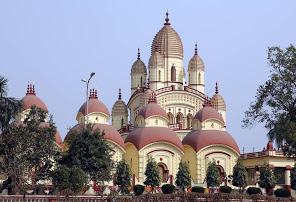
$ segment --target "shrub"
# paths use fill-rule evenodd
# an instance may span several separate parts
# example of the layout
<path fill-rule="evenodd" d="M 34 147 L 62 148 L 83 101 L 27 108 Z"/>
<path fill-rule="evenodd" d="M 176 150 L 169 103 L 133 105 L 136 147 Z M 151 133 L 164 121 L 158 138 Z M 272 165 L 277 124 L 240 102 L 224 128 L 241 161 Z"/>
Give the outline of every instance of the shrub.
<path fill-rule="evenodd" d="M 204 188 L 199 186 L 196 186 L 192 187 L 192 188 L 191 192 L 204 193 Z"/>
<path fill-rule="evenodd" d="M 133 188 L 133 190 L 136 196 L 141 195 L 144 191 L 145 190 L 145 186 L 141 185 L 135 185 Z"/>
<path fill-rule="evenodd" d="M 166 194 L 170 194 L 174 192 L 175 190 L 175 186 L 170 184 L 166 184 L 161 187 L 163 193 Z"/>
<path fill-rule="evenodd" d="M 290 191 L 289 190 L 284 188 L 279 188 L 281 189 L 277 189 L 274 193 L 276 197 L 290 197 L 291 195 Z"/>
<path fill-rule="evenodd" d="M 261 189 L 256 187 L 250 187 L 247 189 L 247 193 L 251 195 L 254 194 L 260 194 L 261 193 Z"/>
<path fill-rule="evenodd" d="M 221 193 L 230 193 L 232 190 L 232 188 L 228 186 L 221 186 L 219 189 Z"/>

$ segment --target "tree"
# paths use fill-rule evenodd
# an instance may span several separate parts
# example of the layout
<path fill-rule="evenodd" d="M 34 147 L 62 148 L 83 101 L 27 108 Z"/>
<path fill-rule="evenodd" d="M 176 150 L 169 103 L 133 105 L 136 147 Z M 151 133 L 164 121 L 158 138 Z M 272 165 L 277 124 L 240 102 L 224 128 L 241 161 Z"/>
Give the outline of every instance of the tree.
<path fill-rule="evenodd" d="M 256 98 L 255 102 L 250 104 L 249 110 L 245 112 L 245 117 L 243 120 L 243 127 L 248 127 L 253 125 L 257 122 L 264 123 L 268 131 L 267 135 L 271 141 L 275 140 L 278 147 L 281 147 L 285 142 L 286 144 L 285 151 L 287 155 L 295 157 L 296 151 L 296 48 L 291 44 L 287 49 L 280 49 L 280 47 L 272 47 L 268 48 L 268 62 L 272 69 L 270 77 L 264 84 L 259 86 L 257 90 Z"/>
<path fill-rule="evenodd" d="M 216 165 L 216 163 L 214 159 L 212 162 L 209 162 L 207 171 L 206 176 L 206 181 L 208 186 L 211 187 L 218 187 L 220 184 L 219 175 L 219 171 Z"/>
<path fill-rule="evenodd" d="M 296 190 L 296 164 L 294 164 L 294 166 L 291 171 L 290 175 L 291 179 L 291 188 L 294 190 Z"/>
<path fill-rule="evenodd" d="M 155 187 L 159 186 L 161 181 L 160 172 L 157 165 L 156 161 L 152 158 L 149 158 L 146 167 L 145 174 L 146 178 L 144 182 L 145 185 L 151 187 L 153 193 Z"/>
<path fill-rule="evenodd" d="M 75 131 L 69 143 L 70 146 L 61 160 L 60 163 L 69 167 L 76 167 L 82 169 L 85 173 L 91 180 L 95 181 L 102 186 L 104 186 L 104 182 L 112 180 L 112 170 L 114 166 L 114 163 L 112 159 L 112 150 L 104 136 L 105 134 L 103 130 L 102 135 L 98 129 L 93 130 L 93 125 L 89 124 L 80 131 Z"/>
<path fill-rule="evenodd" d="M 185 187 L 186 188 L 190 187 L 191 183 L 190 175 L 190 171 L 188 166 L 186 162 L 180 162 L 179 164 L 179 168 L 176 176 L 176 180 L 175 182 L 178 187 L 182 188 L 183 191 L 185 191 Z"/>
<path fill-rule="evenodd" d="M 259 180 L 258 182 L 260 187 L 265 189 L 267 194 L 269 194 L 269 191 L 273 188 L 274 188 L 276 183 L 276 179 L 273 173 L 273 170 L 270 168 L 265 164 L 264 165 L 264 166 L 260 168 L 260 175 Z"/>
<path fill-rule="evenodd" d="M 52 181 L 55 186 L 61 190 L 69 189 L 75 193 L 79 193 L 83 188 L 83 187 L 86 183 L 86 177 L 84 172 L 79 168 L 74 167 L 70 168 L 64 165 L 59 165 L 55 170 L 51 172 Z"/>
<path fill-rule="evenodd" d="M 56 133 L 56 128 L 53 122 L 52 118 L 47 122 L 45 123 L 46 112 L 39 108 L 33 106 L 23 123 L 15 123 L 11 124 L 9 132 L 3 133 L 0 138 L 0 157 L 2 160 L 0 166 L 0 172 L 4 174 L 7 180 L 5 184 L 11 192 L 10 194 L 18 194 L 22 192 L 24 186 L 28 183 L 30 179 L 36 182 L 43 180 L 49 179 L 49 173 L 55 163 L 56 156 L 59 154 L 60 150 L 55 142 L 54 137 Z M 3 190 L 6 187 L 2 187 Z"/>
<path fill-rule="evenodd" d="M 238 160 L 236 164 L 233 168 L 233 179 L 232 184 L 237 187 L 242 188 L 246 187 L 247 186 L 246 179 L 247 173 L 244 166 L 242 161 L 240 160 Z"/>
<path fill-rule="evenodd" d="M 20 112 L 22 105 L 20 100 L 10 97 L 4 97 L 7 95 L 8 89 L 7 83 L 8 81 L 7 79 L 0 75 L 0 134 L 5 132 L 10 126 L 10 124 L 14 119 L 16 115 Z"/>
<path fill-rule="evenodd" d="M 129 166 L 126 162 L 125 159 L 123 159 L 117 164 L 116 169 L 116 173 L 115 184 L 119 185 L 121 193 L 125 194 L 128 193 L 128 187 L 131 186 L 131 171 Z"/>

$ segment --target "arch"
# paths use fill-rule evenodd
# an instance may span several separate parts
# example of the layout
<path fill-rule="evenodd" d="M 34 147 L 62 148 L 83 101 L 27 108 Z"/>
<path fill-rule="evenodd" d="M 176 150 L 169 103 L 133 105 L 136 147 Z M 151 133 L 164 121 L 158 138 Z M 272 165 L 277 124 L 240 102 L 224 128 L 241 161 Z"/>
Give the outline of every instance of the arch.
<path fill-rule="evenodd" d="M 171 67 L 171 81 L 176 81 L 176 69 L 174 65 Z"/>
<path fill-rule="evenodd" d="M 180 112 L 179 111 L 176 117 L 176 122 L 178 125 L 181 121 L 182 124 L 183 118 L 183 114 Z"/>
<path fill-rule="evenodd" d="M 190 129 L 192 127 L 191 123 L 193 118 L 192 114 L 188 114 L 187 117 L 187 129 Z"/>
<path fill-rule="evenodd" d="M 141 81 L 140 85 L 141 89 L 143 86 L 143 77 L 141 75 L 140 83 Z"/>
<path fill-rule="evenodd" d="M 225 181 L 224 180 L 226 174 L 225 173 L 224 169 L 221 165 L 217 165 L 217 167 L 219 171 L 220 184 L 223 184 L 221 183 L 225 182 L 225 186 L 227 182 Z"/>
<path fill-rule="evenodd" d="M 172 113 L 170 112 L 167 114 L 169 118 L 169 124 L 173 124 L 174 122 L 174 117 Z"/>
<path fill-rule="evenodd" d="M 169 172 L 168 168 L 166 164 L 162 162 L 158 163 L 157 165 L 160 172 L 161 180 L 162 183 L 166 183 L 168 180 L 168 176 Z"/>
<path fill-rule="evenodd" d="M 161 70 L 159 70 L 158 73 L 158 81 L 161 81 Z"/>

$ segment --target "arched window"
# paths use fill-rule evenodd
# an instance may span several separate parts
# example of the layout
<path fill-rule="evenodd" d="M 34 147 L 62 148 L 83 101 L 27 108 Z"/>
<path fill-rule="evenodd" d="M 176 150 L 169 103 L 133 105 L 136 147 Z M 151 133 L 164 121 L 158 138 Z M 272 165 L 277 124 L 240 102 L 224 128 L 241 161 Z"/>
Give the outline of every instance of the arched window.
<path fill-rule="evenodd" d="M 168 114 L 169 120 L 169 124 L 173 124 L 174 123 L 174 119 L 173 114 L 169 112 Z"/>
<path fill-rule="evenodd" d="M 176 69 L 174 65 L 171 67 L 171 81 L 176 81 Z"/>
<path fill-rule="evenodd" d="M 142 89 L 143 85 L 143 79 L 141 75 L 141 78 L 140 83 L 141 81 L 140 86 Z"/>
<path fill-rule="evenodd" d="M 158 81 L 161 81 L 161 70 L 159 70 L 158 73 Z"/>
<path fill-rule="evenodd" d="M 189 114 L 187 116 L 187 129 L 190 129 L 191 128 L 192 116 L 193 115 Z"/>
<path fill-rule="evenodd" d="M 176 122 L 178 125 L 181 121 L 182 122 L 183 115 L 181 114 L 183 113 L 178 113 L 176 118 Z"/>

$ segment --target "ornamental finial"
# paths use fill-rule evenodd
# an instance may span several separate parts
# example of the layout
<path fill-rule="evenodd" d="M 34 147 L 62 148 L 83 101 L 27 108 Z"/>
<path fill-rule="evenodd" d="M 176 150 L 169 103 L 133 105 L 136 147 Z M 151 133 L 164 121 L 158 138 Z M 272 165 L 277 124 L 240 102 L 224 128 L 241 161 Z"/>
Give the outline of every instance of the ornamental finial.
<path fill-rule="evenodd" d="M 198 55 L 197 44 L 196 42 L 195 47 L 195 55 Z"/>
<path fill-rule="evenodd" d="M 119 94 L 118 99 L 121 100 L 121 89 L 119 87 Z"/>
<path fill-rule="evenodd" d="M 170 25 L 168 16 L 169 14 L 167 10 L 166 15 L 166 20 L 165 18 L 166 23 L 165 21 L 164 25 Z"/>
<path fill-rule="evenodd" d="M 140 49 L 138 47 L 138 52 L 137 59 L 140 59 Z"/>
<path fill-rule="evenodd" d="M 216 94 L 218 94 L 218 84 L 216 80 L 216 85 L 215 90 L 216 88 L 215 93 Z"/>

